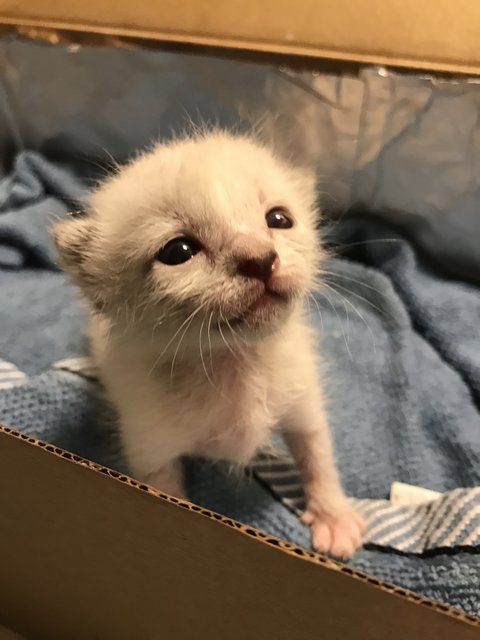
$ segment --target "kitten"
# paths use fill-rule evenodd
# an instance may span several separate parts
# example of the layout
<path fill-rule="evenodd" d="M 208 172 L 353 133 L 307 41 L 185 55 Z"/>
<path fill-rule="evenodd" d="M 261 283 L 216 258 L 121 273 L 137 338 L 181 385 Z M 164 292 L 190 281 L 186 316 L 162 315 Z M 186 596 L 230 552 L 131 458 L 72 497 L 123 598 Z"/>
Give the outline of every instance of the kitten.
<path fill-rule="evenodd" d="M 53 230 L 62 265 L 81 289 L 91 307 L 91 349 L 105 387 L 118 412 L 124 449 L 133 475 L 171 495 L 184 496 L 180 457 L 192 454 L 245 466 L 277 430 L 281 431 L 303 474 L 307 505 L 303 520 L 311 527 L 313 547 L 341 557 L 350 556 L 361 543 L 362 521 L 344 497 L 335 467 L 322 394 L 315 363 L 313 337 L 304 316 L 304 304 L 323 256 L 316 234 L 315 184 L 312 177 L 274 157 L 270 151 L 250 139 L 216 131 L 158 146 L 119 171 L 93 194 L 88 215 L 59 223 Z"/>

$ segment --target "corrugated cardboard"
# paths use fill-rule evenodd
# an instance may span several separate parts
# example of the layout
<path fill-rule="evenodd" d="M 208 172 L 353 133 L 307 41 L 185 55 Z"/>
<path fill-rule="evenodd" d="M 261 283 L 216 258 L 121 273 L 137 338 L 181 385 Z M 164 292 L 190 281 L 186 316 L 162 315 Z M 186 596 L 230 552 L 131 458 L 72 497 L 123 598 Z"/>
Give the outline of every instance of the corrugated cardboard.
<path fill-rule="evenodd" d="M 130 2 L 126 0 L 97 0 L 93 2 L 50 0 L 0 0 L 0 24 L 20 26 L 23 34 L 39 37 L 38 28 L 69 30 L 76 32 L 210 46 L 351 61 L 447 71 L 478 73 L 480 69 L 480 47 L 478 33 L 480 22 L 480 3 L 470 0 L 389 0 L 301 0 L 245 0 L 240 3 L 229 0 L 173 0 Z M 49 34 L 52 40 L 58 39 L 58 34 Z"/>
<path fill-rule="evenodd" d="M 194 505 L 164 496 L 143 484 L 6 428 L 0 428 L 0 512 L 3 516 L 0 531 L 0 616 L 4 623 L 32 638 L 51 640 L 200 640 L 207 638 L 294 640 L 368 640 L 418 638 L 424 640 L 472 640 L 480 636 L 480 627 L 472 618 L 353 571 Z"/>

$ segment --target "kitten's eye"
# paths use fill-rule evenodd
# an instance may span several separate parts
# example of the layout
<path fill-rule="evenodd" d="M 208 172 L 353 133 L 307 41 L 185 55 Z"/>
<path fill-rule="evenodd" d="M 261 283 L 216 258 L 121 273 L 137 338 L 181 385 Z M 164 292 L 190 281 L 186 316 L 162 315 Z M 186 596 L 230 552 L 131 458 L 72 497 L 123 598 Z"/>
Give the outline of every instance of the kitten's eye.
<path fill-rule="evenodd" d="M 293 220 L 289 216 L 285 210 L 279 207 L 277 207 L 270 210 L 266 215 L 267 226 L 270 228 L 288 229 L 293 227 Z"/>
<path fill-rule="evenodd" d="M 157 254 L 157 259 L 164 264 L 173 266 L 184 263 L 193 258 L 201 249 L 200 245 L 195 241 L 189 238 L 184 237 L 180 237 L 174 239 L 167 243 L 163 249 Z"/>

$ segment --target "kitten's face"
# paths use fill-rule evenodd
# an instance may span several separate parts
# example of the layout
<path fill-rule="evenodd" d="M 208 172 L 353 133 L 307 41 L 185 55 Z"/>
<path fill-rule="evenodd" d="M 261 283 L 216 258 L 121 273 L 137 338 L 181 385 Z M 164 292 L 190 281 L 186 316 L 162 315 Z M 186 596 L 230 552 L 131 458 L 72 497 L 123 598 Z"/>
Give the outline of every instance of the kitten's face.
<path fill-rule="evenodd" d="M 185 343 L 220 345 L 226 339 L 232 343 L 234 331 L 239 340 L 254 340 L 279 328 L 297 302 L 312 285 L 320 250 L 316 238 L 313 181 L 307 176 L 279 162 L 265 149 L 246 139 L 216 133 L 159 147 L 151 153 L 140 158 L 102 186 L 92 197 L 91 211 L 87 216 L 60 223 L 54 232 L 63 267 L 74 276 L 90 303 L 124 331 L 132 330 L 164 345 L 181 334 Z"/>

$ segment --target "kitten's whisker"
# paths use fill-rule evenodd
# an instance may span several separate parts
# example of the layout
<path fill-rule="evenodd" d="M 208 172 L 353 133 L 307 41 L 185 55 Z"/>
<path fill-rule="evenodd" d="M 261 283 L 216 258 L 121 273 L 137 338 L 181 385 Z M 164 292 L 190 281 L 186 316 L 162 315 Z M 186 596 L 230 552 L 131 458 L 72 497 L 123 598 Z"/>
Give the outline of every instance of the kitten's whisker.
<path fill-rule="evenodd" d="M 324 333 L 324 326 L 323 317 L 318 302 L 315 298 L 313 294 L 309 290 L 307 299 L 309 306 L 309 310 L 310 308 L 310 299 L 312 299 L 316 306 L 319 316 L 321 324 L 322 329 L 322 333 Z"/>
<path fill-rule="evenodd" d="M 384 243 L 399 244 L 403 241 L 398 238 L 394 238 L 382 239 L 384 238 L 377 239 L 373 239 L 361 241 L 357 241 L 349 243 L 345 243 L 330 241 L 326 240 L 327 244 L 332 245 L 332 244 L 337 245 L 334 250 L 338 252 L 338 249 L 345 249 L 357 246 L 369 245 L 371 244 Z"/>
<path fill-rule="evenodd" d="M 372 338 L 373 346 L 373 350 L 376 354 L 376 345 L 375 336 L 373 331 L 370 325 L 354 304 L 341 294 L 338 292 L 336 292 L 344 301 L 344 302 L 348 303 L 364 323 L 370 334 Z M 327 283 L 324 283 L 326 287 L 335 292 L 335 290 L 334 288 Z"/>
<path fill-rule="evenodd" d="M 160 327 L 163 323 L 164 318 L 162 316 L 161 318 L 155 321 L 152 327 L 151 338 L 151 340 L 152 344 L 155 338 L 155 335 L 154 335 L 158 327 Z"/>
<path fill-rule="evenodd" d="M 343 274 L 338 272 L 324 270 L 320 275 L 330 275 L 334 277 L 338 277 L 348 281 L 353 282 L 373 291 L 387 298 L 388 298 L 387 294 L 379 289 L 370 284 L 358 279 Z"/>
<path fill-rule="evenodd" d="M 221 322 L 217 322 L 217 324 L 221 337 L 227 348 L 235 359 L 238 361 L 238 357 L 226 339 L 223 333 L 221 326 Z M 220 310 L 220 315 L 221 321 L 225 322 L 225 318 Z"/>
<path fill-rule="evenodd" d="M 148 306 L 147 301 L 138 302 L 137 307 L 140 312 L 139 318 L 139 322 L 143 321 L 148 310 Z"/>
<path fill-rule="evenodd" d="M 348 308 L 346 304 L 344 296 L 340 296 L 343 302 L 345 310 L 346 318 L 346 322 L 347 326 L 346 327 L 347 341 L 349 344 L 350 334 L 350 320 L 348 312 Z"/>
<path fill-rule="evenodd" d="M 137 314 L 137 305 L 136 300 L 133 304 L 133 310 L 132 315 L 131 326 L 133 326 L 136 324 Z"/>
<path fill-rule="evenodd" d="M 169 347 L 175 339 L 187 322 L 195 315 L 200 311 L 202 307 L 200 306 L 195 309 L 182 323 L 178 328 L 172 337 L 168 342 L 160 354 L 155 360 L 148 374 L 148 378 L 152 373 Z"/>
<path fill-rule="evenodd" d="M 109 169 L 120 170 L 122 167 L 120 163 L 114 157 L 110 151 L 106 148 L 102 146 L 100 146 L 100 148 L 107 156 L 110 159 L 111 165 L 107 165 Z"/>
<path fill-rule="evenodd" d="M 349 294 L 354 296 L 369 305 L 380 313 L 380 315 L 385 316 L 391 320 L 391 316 L 385 310 L 376 305 L 372 302 L 363 296 L 335 282 L 330 282 L 330 288 L 335 291 L 337 288 L 342 290 Z M 327 284 L 327 281 L 324 281 L 324 284 Z"/>
<path fill-rule="evenodd" d="M 318 292 L 326 298 L 335 314 L 336 314 L 346 347 L 347 352 L 350 360 L 353 360 L 351 352 L 348 344 L 343 326 L 341 321 L 340 316 L 334 304 L 329 297 L 325 292 L 320 291 Z M 325 283 L 324 283 L 329 289 L 334 290 Z"/>
<path fill-rule="evenodd" d="M 227 318 L 225 321 L 231 333 L 236 345 L 239 350 L 240 351 L 241 351 L 243 347 L 238 341 L 237 333 L 235 332 L 230 323 Z"/>
<path fill-rule="evenodd" d="M 195 316 L 194 315 L 190 317 L 190 320 L 186 326 L 179 340 L 176 348 L 174 354 L 171 365 L 170 372 L 170 382 L 172 382 L 173 378 L 174 365 L 175 365 L 176 358 L 182 342 L 193 321 Z"/>
<path fill-rule="evenodd" d="M 344 209 L 341 215 L 337 217 L 330 217 L 328 224 L 322 224 L 320 228 L 323 236 L 328 242 L 328 234 L 332 232 L 341 222 L 347 214 L 349 210 Z"/>
<path fill-rule="evenodd" d="M 215 388 L 213 381 L 208 373 L 205 363 L 202 346 L 202 335 L 205 322 L 206 318 L 206 314 L 202 321 L 199 332 L 199 351 L 203 369 L 208 380 L 211 385 Z"/>
<path fill-rule="evenodd" d="M 213 359 L 212 347 L 211 338 L 211 324 L 213 317 L 213 310 L 210 314 L 208 323 L 207 328 L 207 336 L 209 347 L 209 355 L 210 365 L 212 376 L 214 376 Z"/>
<path fill-rule="evenodd" d="M 123 330 L 120 334 L 121 338 L 125 337 L 130 327 L 129 322 L 130 309 L 129 305 L 127 301 L 125 301 L 122 308 L 119 309 L 121 316 L 121 320 L 124 326 L 123 325 Z M 123 315 L 122 313 L 123 310 Z"/>

